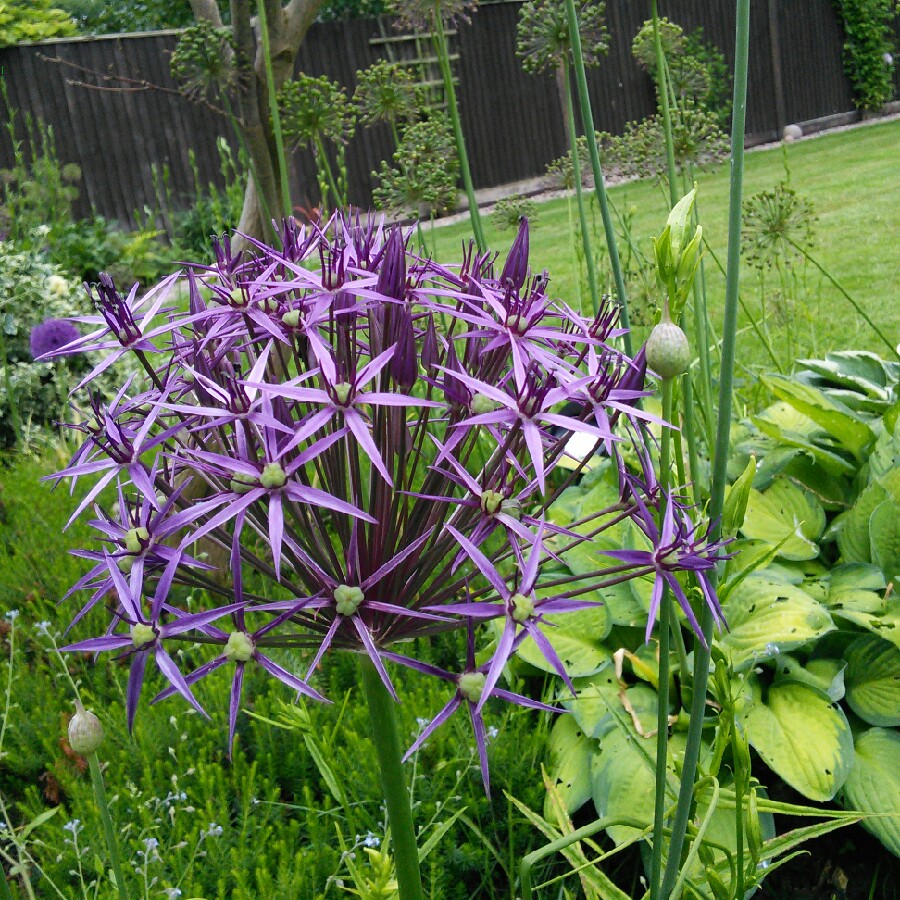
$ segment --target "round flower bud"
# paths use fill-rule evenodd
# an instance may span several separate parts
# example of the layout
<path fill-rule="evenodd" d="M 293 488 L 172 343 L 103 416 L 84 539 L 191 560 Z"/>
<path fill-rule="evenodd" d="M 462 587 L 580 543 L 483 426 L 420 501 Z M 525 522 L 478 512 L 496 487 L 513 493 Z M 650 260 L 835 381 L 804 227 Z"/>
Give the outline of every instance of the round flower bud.
<path fill-rule="evenodd" d="M 135 554 L 140 553 L 143 548 L 143 542 L 149 541 L 149 531 L 144 527 L 137 527 L 128 530 L 125 535 L 124 540 L 125 547 L 129 553 Z"/>
<path fill-rule="evenodd" d="M 486 490 L 481 494 L 480 501 L 481 510 L 488 515 L 493 515 L 501 508 L 503 501 L 503 495 L 496 491 L 490 490 Z"/>
<path fill-rule="evenodd" d="M 230 305 L 238 308 L 246 306 L 248 302 L 241 288 L 234 288 L 229 295 L 229 301 Z"/>
<path fill-rule="evenodd" d="M 519 623 L 524 623 L 535 614 L 535 606 L 533 600 L 529 597 L 520 593 L 516 593 L 511 597 L 510 602 L 512 609 L 511 615 L 514 620 Z"/>
<path fill-rule="evenodd" d="M 481 699 L 484 689 L 486 681 L 485 674 L 478 672 L 467 672 L 460 675 L 458 682 L 458 687 L 459 691 L 469 702 L 478 703 Z"/>
<path fill-rule="evenodd" d="M 238 472 L 231 478 L 229 486 L 231 490 L 237 494 L 242 495 L 259 486 L 260 482 L 257 476 L 241 472 Z"/>
<path fill-rule="evenodd" d="M 265 465 L 259 480 L 263 488 L 272 489 L 283 487 L 287 480 L 287 476 L 280 464 L 276 462 L 272 462 Z"/>
<path fill-rule="evenodd" d="M 252 656 L 255 649 L 253 641 L 246 633 L 239 631 L 234 631 L 229 636 L 224 649 L 224 655 L 229 661 L 236 662 L 247 662 Z"/>
<path fill-rule="evenodd" d="M 517 500 L 511 498 L 503 500 L 500 506 L 501 512 L 509 516 L 517 521 L 520 521 L 522 517 L 522 508 L 521 503 Z"/>
<path fill-rule="evenodd" d="M 353 615 L 365 598 L 363 591 L 359 587 L 346 585 L 342 584 L 334 590 L 333 595 L 336 602 L 336 610 L 338 614 L 345 616 Z"/>
<path fill-rule="evenodd" d="M 297 309 L 291 309 L 282 314 L 281 319 L 282 323 L 291 328 L 297 328 L 300 322 L 301 312 Z"/>
<path fill-rule="evenodd" d="M 68 725 L 68 738 L 69 744 L 73 751 L 81 756 L 87 756 L 96 751 L 104 739 L 104 730 L 98 718 L 91 712 L 86 711 L 80 701 L 75 700 L 76 710 Z"/>
<path fill-rule="evenodd" d="M 157 636 L 155 629 L 149 625 L 141 623 L 132 624 L 130 631 L 134 647 L 139 649 L 154 642 Z"/>
<path fill-rule="evenodd" d="M 352 389 L 352 385 L 346 382 L 334 384 L 333 389 L 335 396 L 340 404 L 344 405 L 348 402 Z"/>
<path fill-rule="evenodd" d="M 687 337 L 681 328 L 672 322 L 662 321 L 654 327 L 646 343 L 646 359 L 648 367 L 664 378 L 671 378 L 685 373 L 689 368 L 692 356 Z"/>
<path fill-rule="evenodd" d="M 471 409 L 474 414 L 479 415 L 494 411 L 498 405 L 496 401 L 482 393 L 476 393 L 473 397 L 471 403 Z"/>

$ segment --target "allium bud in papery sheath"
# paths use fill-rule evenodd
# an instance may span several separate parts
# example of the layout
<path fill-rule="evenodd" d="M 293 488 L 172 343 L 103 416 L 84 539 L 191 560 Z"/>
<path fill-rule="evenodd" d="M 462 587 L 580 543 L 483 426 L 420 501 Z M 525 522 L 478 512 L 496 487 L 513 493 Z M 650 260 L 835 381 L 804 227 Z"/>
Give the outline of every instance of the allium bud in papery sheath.
<path fill-rule="evenodd" d="M 96 715 L 85 710 L 80 700 L 76 700 L 76 712 L 69 721 L 68 730 L 68 739 L 71 749 L 76 753 L 82 756 L 87 756 L 97 750 L 104 738 L 104 731 L 102 725 Z"/>
<path fill-rule="evenodd" d="M 495 618 L 503 633 L 490 659 L 477 668 L 484 692 L 475 702 L 472 677 L 460 683 L 484 762 L 483 706 L 489 696 L 531 704 L 497 687 L 506 659 L 525 642 L 533 642 L 551 669 L 569 681 L 544 614 L 584 610 L 595 587 L 656 571 L 650 560 L 598 568 L 534 593 L 542 566 L 606 529 L 605 519 L 574 532 L 547 522 L 546 507 L 578 475 L 561 465 L 572 432 L 585 436 L 624 473 L 626 456 L 641 468 L 616 508 L 619 521 L 658 502 L 639 420 L 659 421 L 638 408 L 644 381 L 644 359 L 629 360 L 617 348 L 618 330 L 612 306 L 588 320 L 551 295 L 547 274 L 530 274 L 526 220 L 502 269 L 469 246 L 461 266 L 442 265 L 411 253 L 404 232 L 357 213 L 312 230 L 283 223 L 280 248 L 254 241 L 255 255 L 235 255 L 227 240 L 216 243 L 216 263 L 188 270 L 188 309 L 162 308 L 178 277 L 174 275 L 139 299 L 134 291 L 126 299 L 104 278 L 95 331 L 74 346 L 136 355 L 141 375 L 132 375 L 109 404 L 93 398 L 91 422 L 78 427 L 87 438 L 59 479 L 94 478 L 77 514 L 93 505 L 100 547 L 77 552 L 94 566 L 72 589 L 90 594 L 76 620 L 111 612 L 98 637 L 70 645 L 69 650 L 117 650 L 131 662 L 126 706 L 132 723 L 151 657 L 166 682 L 156 701 L 177 693 L 202 712 L 191 686 L 221 668 L 231 673 L 229 733 L 233 737 L 247 669 L 260 669 L 311 700 L 324 700 L 311 683 L 325 654 L 342 649 L 367 654 L 390 693 L 398 696 L 384 660 L 409 663 L 389 648 L 419 636 L 466 628 L 473 643 Z M 174 649 L 194 641 L 211 652 L 197 669 L 182 673 Z M 279 657 L 285 647 L 299 649 L 302 673 L 290 671 Z M 116 491 L 115 515 L 101 503 L 107 485 Z"/>

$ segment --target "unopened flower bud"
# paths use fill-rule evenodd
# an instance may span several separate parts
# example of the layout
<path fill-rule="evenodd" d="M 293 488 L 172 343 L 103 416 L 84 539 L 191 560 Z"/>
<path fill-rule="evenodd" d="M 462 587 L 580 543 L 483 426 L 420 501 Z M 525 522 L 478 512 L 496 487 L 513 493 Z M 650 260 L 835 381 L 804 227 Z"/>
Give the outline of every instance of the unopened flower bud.
<path fill-rule="evenodd" d="M 484 394 L 480 393 L 476 393 L 473 397 L 471 403 L 471 409 L 474 414 L 478 415 L 488 413 L 494 411 L 498 405 L 496 401 Z"/>
<path fill-rule="evenodd" d="M 687 337 L 681 328 L 673 322 L 664 320 L 654 327 L 646 343 L 646 358 L 648 366 L 664 379 L 678 376 L 687 371 L 690 365 L 692 356 Z"/>
<path fill-rule="evenodd" d="M 527 217 L 523 216 L 520 219 L 518 233 L 512 245 L 501 275 L 501 285 L 508 281 L 516 291 L 520 291 L 526 280 L 528 269 L 529 245 L 529 223 Z"/>
<path fill-rule="evenodd" d="M 224 655 L 229 661 L 238 662 L 247 662 L 253 655 L 255 648 L 253 641 L 246 633 L 239 631 L 230 633 L 224 649 Z"/>
<path fill-rule="evenodd" d="M 334 590 L 333 594 L 336 604 L 336 610 L 338 614 L 345 616 L 353 615 L 365 598 L 363 592 L 359 587 L 346 585 L 340 585 Z"/>
<path fill-rule="evenodd" d="M 516 593 L 511 597 L 510 602 L 512 609 L 511 615 L 514 620 L 520 624 L 525 622 L 535 614 L 535 606 L 533 600 L 528 596 L 520 593 Z"/>
<path fill-rule="evenodd" d="M 135 648 L 139 649 L 154 642 L 157 636 L 156 630 L 150 625 L 139 623 L 132 625 L 130 631 L 133 644 Z"/>
<path fill-rule="evenodd" d="M 277 462 L 273 462 L 265 465 L 259 480 L 261 485 L 267 489 L 274 489 L 283 487 L 287 480 L 287 476 L 282 466 Z"/>
<path fill-rule="evenodd" d="M 480 504 L 482 511 L 489 515 L 493 515 L 501 508 L 503 501 L 503 495 L 498 492 L 491 490 L 487 490 L 481 493 Z"/>
<path fill-rule="evenodd" d="M 143 548 L 143 542 L 149 541 L 149 533 L 147 529 L 143 527 L 137 527 L 128 530 L 125 535 L 124 540 L 124 544 L 129 553 L 135 554 L 140 553 Z"/>
<path fill-rule="evenodd" d="M 345 405 L 349 399 L 352 389 L 352 385 L 346 382 L 341 382 L 333 386 L 333 390 L 336 398 L 341 405 Z"/>
<path fill-rule="evenodd" d="M 75 753 L 81 756 L 87 756 L 96 751 L 104 739 L 104 730 L 98 718 L 91 712 L 86 711 L 80 701 L 75 701 L 76 711 L 68 725 L 68 741 L 71 748 Z"/>
<path fill-rule="evenodd" d="M 478 672 L 467 672 L 460 675 L 458 682 L 458 687 L 459 691 L 469 702 L 476 703 L 480 701 L 483 694 L 486 681 L 485 674 Z"/>
<path fill-rule="evenodd" d="M 242 495 L 247 493 L 260 485 L 259 477 L 247 473 L 239 472 L 234 474 L 230 481 L 229 487 L 234 493 Z"/>

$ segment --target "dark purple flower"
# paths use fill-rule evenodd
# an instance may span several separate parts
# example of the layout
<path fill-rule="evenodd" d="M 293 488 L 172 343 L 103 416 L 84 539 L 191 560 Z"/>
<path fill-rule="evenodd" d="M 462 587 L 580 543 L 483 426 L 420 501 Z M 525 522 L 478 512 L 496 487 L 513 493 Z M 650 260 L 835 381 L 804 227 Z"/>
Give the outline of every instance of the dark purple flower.
<path fill-rule="evenodd" d="M 37 360 L 46 355 L 58 351 L 80 338 L 80 331 L 68 320 L 48 319 L 32 329 L 30 337 L 30 346 L 32 357 Z"/>

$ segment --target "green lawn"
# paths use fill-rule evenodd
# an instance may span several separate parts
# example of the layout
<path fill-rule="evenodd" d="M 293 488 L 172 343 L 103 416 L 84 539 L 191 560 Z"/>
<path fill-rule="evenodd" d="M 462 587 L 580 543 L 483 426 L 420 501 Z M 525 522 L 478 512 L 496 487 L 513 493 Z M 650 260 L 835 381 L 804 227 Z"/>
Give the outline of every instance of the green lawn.
<path fill-rule="evenodd" d="M 893 343 L 900 341 L 899 273 L 897 247 L 900 230 L 900 180 L 898 176 L 900 121 L 895 120 L 800 142 L 786 148 L 792 187 L 813 204 L 817 217 L 813 255 L 853 295 Z M 832 285 L 810 268 L 807 273 L 803 307 L 792 329 L 798 358 L 840 348 L 869 349 L 886 355 L 887 348 Z M 553 292 L 577 306 L 576 267 L 571 248 L 567 200 L 559 199 L 541 203 L 531 239 L 533 268 L 548 268 Z M 661 186 L 644 181 L 612 188 L 609 195 L 618 211 L 632 210 L 632 237 L 647 255 L 651 253 L 651 237 L 662 230 L 668 208 Z M 702 223 L 711 248 L 723 263 L 725 258 L 729 171 L 727 164 L 698 176 L 698 203 Z M 777 148 L 747 154 L 744 199 L 759 191 L 772 188 L 784 178 L 783 153 Z M 737 358 L 743 366 L 771 365 L 746 316 L 741 315 Z M 444 262 L 460 258 L 460 242 L 471 234 L 467 222 L 435 229 L 437 258 Z M 710 257 L 706 260 L 710 314 L 717 329 L 721 325 L 725 281 Z M 741 296 L 754 317 L 761 315 L 759 281 L 755 270 L 744 265 Z M 504 254 L 512 239 L 512 231 L 497 231 L 487 216 L 485 222 L 488 244 Z M 787 346 L 786 326 L 769 309 L 769 326 L 775 346 L 782 354 Z M 604 247 L 598 241 L 594 250 L 598 255 Z M 775 278 L 769 278 L 770 289 L 775 287 Z"/>

